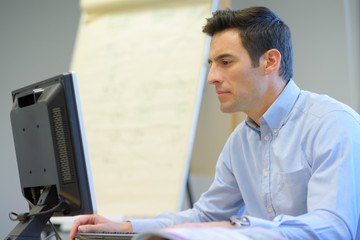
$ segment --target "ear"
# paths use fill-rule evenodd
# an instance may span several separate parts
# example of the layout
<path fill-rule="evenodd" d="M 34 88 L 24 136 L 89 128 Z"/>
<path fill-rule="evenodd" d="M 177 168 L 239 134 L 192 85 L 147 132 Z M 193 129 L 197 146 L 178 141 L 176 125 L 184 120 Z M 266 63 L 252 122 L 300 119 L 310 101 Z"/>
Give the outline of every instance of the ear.
<path fill-rule="evenodd" d="M 265 75 L 269 75 L 280 68 L 281 59 L 281 55 L 279 51 L 276 49 L 271 49 L 269 50 L 263 54 L 264 67 Z"/>

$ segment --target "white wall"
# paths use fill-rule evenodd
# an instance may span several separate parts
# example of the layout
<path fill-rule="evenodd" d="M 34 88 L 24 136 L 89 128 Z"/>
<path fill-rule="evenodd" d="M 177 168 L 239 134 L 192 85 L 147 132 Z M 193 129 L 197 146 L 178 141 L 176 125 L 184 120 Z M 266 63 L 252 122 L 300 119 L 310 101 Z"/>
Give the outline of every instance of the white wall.
<path fill-rule="evenodd" d="M 0 116 L 0 188 L 2 192 L 0 200 L 0 238 L 4 239 L 15 224 L 9 221 L 7 216 L 9 211 L 21 212 L 26 210 L 26 204 L 21 195 L 14 150 L 9 115 L 11 107 L 11 91 L 17 88 L 68 70 L 69 66 L 79 18 L 78 0 L 34 0 L 30 1 L 12 0 L 1 0 L 0 5 Z M 291 28 L 293 36 L 295 53 L 295 72 L 294 79 L 301 88 L 330 95 L 348 104 L 359 111 L 360 107 L 359 98 L 359 74 L 358 70 L 359 62 L 359 0 L 304 0 L 300 1 L 288 0 L 232 0 L 232 8 L 242 8 L 255 5 L 264 5 L 269 7 L 279 14 Z M 218 155 L 227 137 L 230 128 L 228 117 L 218 110 L 218 104 L 211 87 L 206 87 L 204 96 L 206 100 L 201 110 L 200 122 L 196 139 L 194 154 L 194 161 L 203 161 L 213 169 Z M 212 178 L 208 176 L 204 176 L 205 182 L 198 178 L 193 183 L 200 183 L 200 187 L 193 187 L 199 192 L 205 190 Z M 196 193 L 196 199 L 200 193 Z"/>

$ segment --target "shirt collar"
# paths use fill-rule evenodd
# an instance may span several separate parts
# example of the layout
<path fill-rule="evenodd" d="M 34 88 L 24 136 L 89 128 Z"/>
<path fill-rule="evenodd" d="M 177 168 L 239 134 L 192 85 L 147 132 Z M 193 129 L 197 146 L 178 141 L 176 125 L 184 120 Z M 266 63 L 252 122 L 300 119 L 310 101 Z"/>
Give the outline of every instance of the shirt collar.
<path fill-rule="evenodd" d="M 280 95 L 265 113 L 261 119 L 260 117 L 260 122 L 265 121 L 273 131 L 275 129 L 280 129 L 281 125 L 282 126 L 291 110 L 294 106 L 296 101 L 297 100 L 300 93 L 300 89 L 295 83 L 291 78 Z"/>

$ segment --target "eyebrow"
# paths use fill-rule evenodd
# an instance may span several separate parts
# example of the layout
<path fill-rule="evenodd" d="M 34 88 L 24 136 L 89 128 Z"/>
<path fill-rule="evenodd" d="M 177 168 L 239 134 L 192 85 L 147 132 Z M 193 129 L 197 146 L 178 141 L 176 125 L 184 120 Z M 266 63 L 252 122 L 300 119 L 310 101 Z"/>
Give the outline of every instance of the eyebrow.
<path fill-rule="evenodd" d="M 227 53 L 223 53 L 225 54 L 221 54 L 217 56 L 216 56 L 214 60 L 216 61 L 220 59 L 228 57 L 232 57 L 232 55 Z M 208 62 L 209 63 L 213 62 L 212 61 L 209 57 Z"/>

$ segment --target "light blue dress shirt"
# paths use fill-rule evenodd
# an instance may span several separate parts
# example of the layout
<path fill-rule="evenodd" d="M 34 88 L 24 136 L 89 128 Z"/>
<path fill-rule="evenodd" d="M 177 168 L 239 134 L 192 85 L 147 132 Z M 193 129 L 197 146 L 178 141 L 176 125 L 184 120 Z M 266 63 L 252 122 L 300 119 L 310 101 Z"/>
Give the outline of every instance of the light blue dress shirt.
<path fill-rule="evenodd" d="M 134 231 L 165 227 L 186 222 L 201 222 L 229 220 L 230 216 L 237 214 L 241 215 L 246 213 L 253 225 L 271 229 L 289 239 L 359 239 L 358 227 L 360 212 L 360 116 L 349 107 L 327 96 L 300 90 L 291 79 L 279 97 L 260 119 L 260 127 L 249 118 L 238 125 L 229 138 L 218 159 L 214 181 L 208 191 L 203 194 L 193 208 L 179 213 L 167 212 L 153 219 L 131 220 Z"/>

